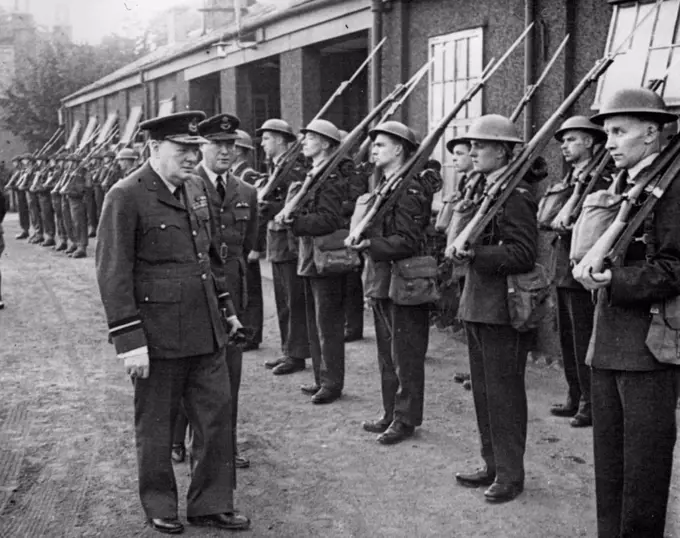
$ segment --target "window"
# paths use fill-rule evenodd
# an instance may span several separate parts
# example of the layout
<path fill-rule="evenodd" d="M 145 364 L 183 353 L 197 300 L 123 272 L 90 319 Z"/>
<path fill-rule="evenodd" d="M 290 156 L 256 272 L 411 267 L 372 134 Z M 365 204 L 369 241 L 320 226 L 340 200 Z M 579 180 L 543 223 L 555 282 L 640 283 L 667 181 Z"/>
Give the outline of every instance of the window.
<path fill-rule="evenodd" d="M 160 101 L 158 111 L 158 117 L 165 116 L 174 113 L 174 95 L 172 98 Z"/>
<path fill-rule="evenodd" d="M 78 150 L 82 150 L 85 146 L 93 140 L 95 134 L 95 130 L 98 122 L 97 116 L 91 115 L 93 116 L 89 116 L 88 122 L 85 130 L 78 146 Z"/>
<path fill-rule="evenodd" d="M 646 86 L 650 80 L 662 77 L 668 73 L 665 84 L 660 91 L 668 105 L 680 105 L 680 37 L 678 23 L 680 0 L 664 0 L 656 12 L 655 4 L 647 2 L 621 2 L 613 6 L 613 13 L 607 40 L 607 52 L 614 52 L 645 16 L 650 14 L 633 36 L 628 45 L 600 79 L 593 109 L 596 108 L 624 83 L 629 86 Z"/>
<path fill-rule="evenodd" d="M 122 145 L 127 145 L 132 139 L 136 131 L 142 115 L 142 105 L 138 105 L 131 108 L 123 134 L 119 142 Z"/>
<path fill-rule="evenodd" d="M 76 120 L 72 128 L 64 149 L 71 150 L 75 147 L 82 123 L 81 124 L 81 120 Z"/>
<path fill-rule="evenodd" d="M 103 143 L 111 133 L 114 125 L 117 120 L 118 112 L 113 112 L 108 114 L 106 121 L 104 125 L 99 132 L 96 141 L 96 145 L 99 145 Z"/>
<path fill-rule="evenodd" d="M 482 51 L 483 53 L 482 28 L 477 28 L 435 37 L 429 39 L 429 58 L 434 60 L 429 73 L 429 128 L 433 130 L 439 122 L 479 79 L 483 70 Z M 456 179 L 451 156 L 445 149 L 446 141 L 465 133 L 474 119 L 482 115 L 482 91 L 480 91 L 470 103 L 460 111 L 447 128 L 445 134 L 439 142 L 432 156 L 442 164 L 442 175 L 444 179 L 444 187 L 438 198 L 451 192 L 455 185 Z"/>

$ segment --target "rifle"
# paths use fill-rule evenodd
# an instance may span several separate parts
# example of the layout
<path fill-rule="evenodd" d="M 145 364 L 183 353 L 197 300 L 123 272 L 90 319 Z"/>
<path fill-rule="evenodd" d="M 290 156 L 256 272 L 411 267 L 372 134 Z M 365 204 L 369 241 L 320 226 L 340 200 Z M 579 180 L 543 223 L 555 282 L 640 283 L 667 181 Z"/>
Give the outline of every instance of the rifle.
<path fill-rule="evenodd" d="M 302 149 L 302 142 L 298 139 L 282 156 L 277 164 L 268 181 L 258 193 L 258 201 L 261 203 L 267 201 L 285 180 L 289 175 L 295 164 Z M 313 121 L 322 117 L 329 109 L 333 103 L 357 77 L 370 62 L 375 55 L 385 42 L 386 38 L 383 38 L 364 61 L 347 81 L 343 81 L 312 120 Z"/>
<path fill-rule="evenodd" d="M 605 170 L 611 163 L 612 159 L 604 144 L 595 154 L 580 176 L 575 185 L 572 194 L 565 204 L 556 216 L 551 225 L 552 229 L 566 229 L 575 223 L 579 216 L 586 198 L 592 192 Z M 672 67 L 675 62 L 669 67 L 662 77 L 655 79 L 651 79 L 648 83 L 648 89 L 658 92 L 665 81 Z M 584 182 L 589 178 L 587 186 Z"/>
<path fill-rule="evenodd" d="M 15 186 L 18 182 L 18 181 L 22 174 L 22 170 L 20 169 L 16 169 L 12 174 L 9 180 L 5 186 L 5 189 L 12 189 L 16 188 Z"/>
<path fill-rule="evenodd" d="M 519 117 L 524 109 L 533 98 L 536 92 L 540 87 L 558 58 L 562 51 L 565 47 L 570 38 L 570 35 L 566 35 L 554 54 L 535 83 L 528 86 L 524 95 L 518 104 L 509 119 L 514 123 Z"/>
<path fill-rule="evenodd" d="M 359 243 L 366 232 L 376 221 L 380 221 L 395 204 L 411 180 L 425 165 L 438 141 L 445 131 L 448 125 L 463 107 L 467 105 L 483 87 L 487 81 L 506 60 L 515 49 L 519 46 L 533 26 L 533 22 L 522 33 L 504 54 L 499 61 L 483 71 L 484 75 L 480 79 L 458 102 L 448 114 L 441 120 L 437 126 L 423 141 L 412 157 L 380 185 L 374 190 L 372 205 L 350 233 L 345 242 L 348 246 Z"/>
<path fill-rule="evenodd" d="M 94 146 L 90 151 L 72 171 L 63 175 L 61 180 L 57 185 L 53 191 L 63 195 L 67 192 L 76 175 L 80 172 L 91 159 L 93 155 L 107 145 L 117 134 L 117 127 L 107 136 L 107 138 L 99 144 Z M 91 141 L 94 137 L 94 132 L 93 135 L 90 139 Z"/>
<path fill-rule="evenodd" d="M 475 242 L 505 203 L 511 194 L 530 169 L 534 161 L 547 144 L 571 108 L 582 94 L 603 75 L 653 10 L 651 10 L 638 24 L 614 52 L 604 56 L 599 60 L 595 64 L 548 120 L 526 145 L 518 156 L 512 160 L 505 170 L 485 195 L 477 211 L 471 220 L 446 250 L 453 256 L 468 249 L 470 244 Z M 662 0 L 657 0 L 657 9 L 660 4 Z"/>
<path fill-rule="evenodd" d="M 50 138 L 39 151 L 34 154 L 34 158 L 38 158 L 42 155 L 48 152 L 52 147 L 58 140 L 64 132 L 64 128 L 60 126 Z"/>

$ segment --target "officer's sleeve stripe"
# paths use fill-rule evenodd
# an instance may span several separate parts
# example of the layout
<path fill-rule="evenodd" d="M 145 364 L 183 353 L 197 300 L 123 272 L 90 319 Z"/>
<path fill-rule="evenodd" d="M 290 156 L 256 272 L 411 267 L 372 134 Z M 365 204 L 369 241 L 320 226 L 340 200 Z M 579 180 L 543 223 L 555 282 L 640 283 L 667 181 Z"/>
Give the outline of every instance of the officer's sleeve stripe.
<path fill-rule="evenodd" d="M 221 300 L 227 299 L 231 297 L 230 296 L 229 292 L 225 292 L 223 293 L 218 295 L 218 299 Z"/>
<path fill-rule="evenodd" d="M 114 323 L 109 323 L 109 331 L 112 336 L 118 336 L 126 333 L 136 329 L 141 326 L 142 322 L 138 315 L 132 317 L 126 318 L 118 321 Z"/>

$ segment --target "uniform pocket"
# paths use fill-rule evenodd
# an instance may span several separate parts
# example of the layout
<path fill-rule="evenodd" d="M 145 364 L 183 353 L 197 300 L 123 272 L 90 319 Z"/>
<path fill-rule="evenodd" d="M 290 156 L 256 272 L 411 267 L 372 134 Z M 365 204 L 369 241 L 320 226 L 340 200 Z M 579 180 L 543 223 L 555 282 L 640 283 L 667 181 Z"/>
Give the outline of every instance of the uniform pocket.
<path fill-rule="evenodd" d="M 137 282 L 135 288 L 135 296 L 140 315 L 147 338 L 149 347 L 159 350 L 179 350 L 181 346 L 181 317 L 180 307 L 182 296 L 182 288 L 180 280 L 165 280 L 145 281 Z"/>
<path fill-rule="evenodd" d="M 181 223 L 174 219 L 165 217 L 149 217 L 142 222 L 142 238 L 143 244 L 140 249 L 145 252 L 151 253 L 154 259 L 163 260 L 174 260 L 178 246 L 177 245 L 183 242 L 185 235 Z"/>

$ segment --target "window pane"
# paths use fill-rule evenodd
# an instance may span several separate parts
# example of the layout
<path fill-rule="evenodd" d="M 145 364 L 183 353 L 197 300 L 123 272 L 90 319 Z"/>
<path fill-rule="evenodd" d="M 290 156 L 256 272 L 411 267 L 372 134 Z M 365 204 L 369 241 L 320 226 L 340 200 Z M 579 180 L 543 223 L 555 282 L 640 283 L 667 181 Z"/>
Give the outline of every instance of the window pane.
<path fill-rule="evenodd" d="M 444 62 L 444 77 L 446 81 L 450 81 L 454 80 L 455 76 L 455 59 L 456 61 L 455 49 L 456 43 L 453 41 L 447 42 L 445 48 L 446 52 Z"/>
<path fill-rule="evenodd" d="M 431 112 L 432 110 L 431 118 L 433 123 L 437 122 L 442 118 L 443 97 L 442 92 L 443 88 L 443 84 L 439 83 L 437 84 L 433 84 L 431 88 Z"/>
<path fill-rule="evenodd" d="M 456 42 L 456 80 L 464 79 L 468 77 L 468 39 L 463 39 Z"/>
<path fill-rule="evenodd" d="M 431 71 L 432 81 L 438 82 L 442 80 L 443 74 L 443 61 L 444 63 L 443 45 L 438 44 L 432 46 L 432 55 L 435 59 Z"/>
<path fill-rule="evenodd" d="M 647 87 L 650 80 L 662 77 L 665 73 L 667 69 L 667 65 L 670 49 L 657 49 L 650 51 L 647 68 L 645 75 L 644 86 Z"/>
<path fill-rule="evenodd" d="M 656 9 L 656 4 L 642 4 L 639 8 L 639 13 L 635 25 L 640 24 L 640 26 L 636 31 L 632 39 L 631 47 L 639 49 L 639 48 L 648 49 L 650 45 L 652 33 L 654 29 L 656 14 L 652 14 L 648 16 L 648 14 Z M 620 39 L 625 39 L 627 35 L 622 35 Z M 644 17 L 648 17 L 641 23 Z"/>
<path fill-rule="evenodd" d="M 666 82 L 664 94 L 664 99 L 667 101 L 672 100 L 676 102 L 680 99 L 680 67 L 674 68 L 669 72 Z M 680 48 L 674 48 L 672 52 L 671 61 L 671 65 L 676 65 L 680 64 Z"/>
<path fill-rule="evenodd" d="M 475 36 L 470 38 L 468 41 L 469 59 L 469 77 L 476 77 L 481 75 L 483 69 L 482 62 L 482 52 L 481 39 Z"/>
<path fill-rule="evenodd" d="M 673 38 L 675 27 L 677 13 L 680 0 L 665 0 L 660 6 L 659 11 L 659 15 L 654 32 L 652 46 L 661 46 L 671 44 Z"/>
<path fill-rule="evenodd" d="M 445 100 L 444 114 L 448 114 L 451 110 L 459 97 L 457 92 L 458 84 L 453 82 L 447 82 L 445 85 L 445 89 L 444 102 Z"/>
<path fill-rule="evenodd" d="M 628 37 L 633 29 L 635 24 L 637 9 L 637 5 L 632 6 L 618 7 L 616 14 L 616 20 L 613 39 L 610 51 L 613 51 L 617 49 L 622 41 Z"/>

